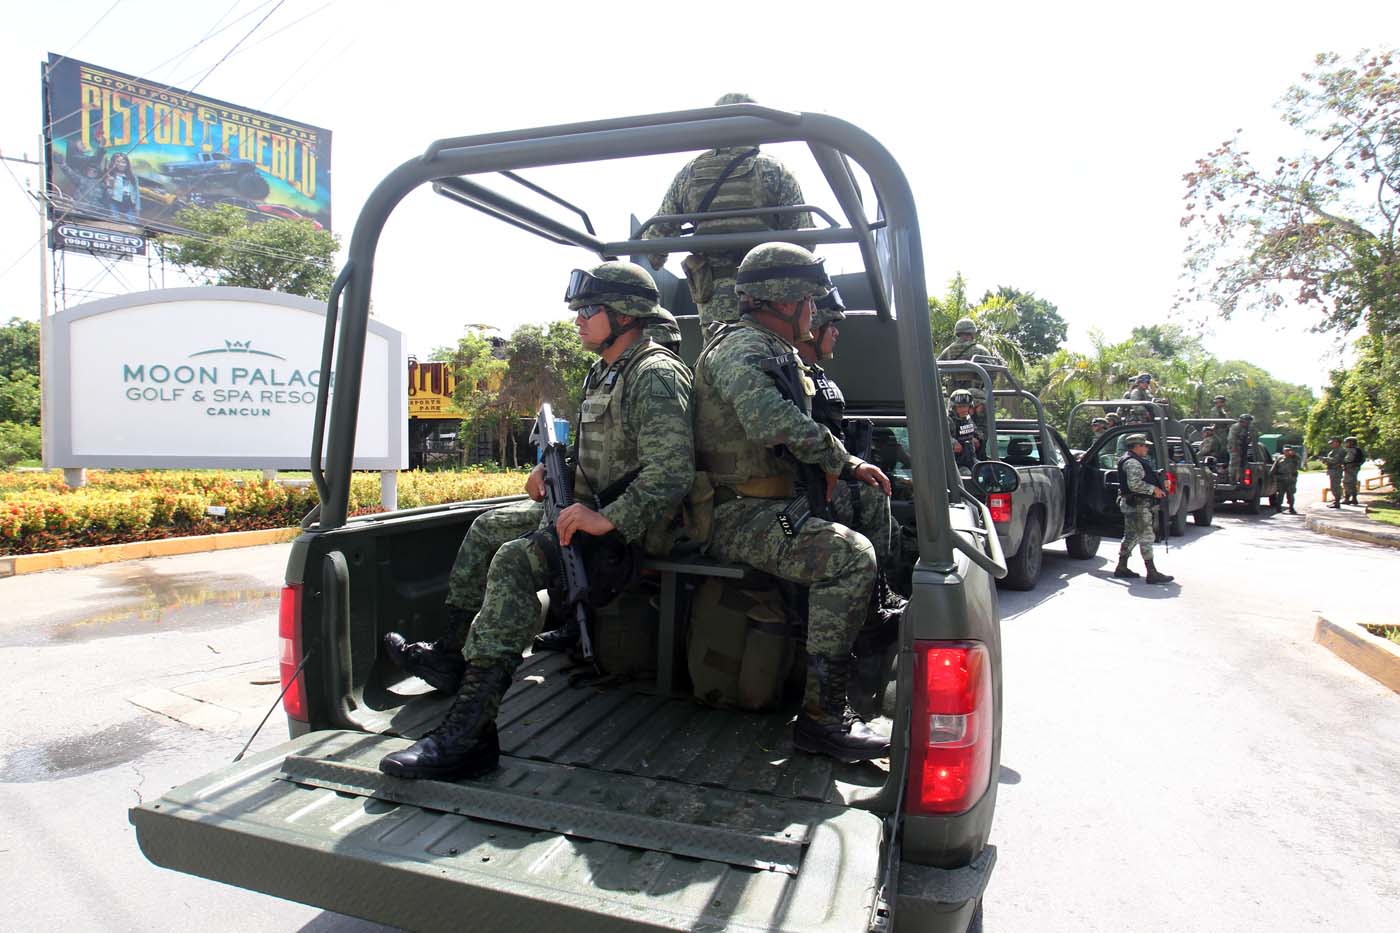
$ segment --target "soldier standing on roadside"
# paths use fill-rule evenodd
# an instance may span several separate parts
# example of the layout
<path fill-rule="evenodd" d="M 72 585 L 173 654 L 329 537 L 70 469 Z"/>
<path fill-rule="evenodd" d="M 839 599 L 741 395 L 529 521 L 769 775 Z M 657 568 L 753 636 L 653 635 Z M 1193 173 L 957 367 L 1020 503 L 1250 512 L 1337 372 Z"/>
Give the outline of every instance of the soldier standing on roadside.
<path fill-rule="evenodd" d="M 845 525 L 812 515 L 793 521 L 798 474 L 808 472 L 802 465 L 818 466 L 828 492 L 845 476 L 890 492 L 889 480 L 878 467 L 851 456 L 829 430 L 809 416 L 815 387 L 801 371 L 795 345 L 810 338 L 815 300 L 825 297 L 832 287 L 821 260 L 799 246 L 769 242 L 750 250 L 738 267 L 735 281 L 743 316 L 738 324 L 723 328 L 702 351 L 695 369 L 695 431 L 698 467 L 707 471 L 716 488 L 713 531 L 707 553 L 717 559 L 747 564 L 792 583 L 808 586 L 807 673 L 802 705 L 793 733 L 794 748 L 851 762 L 887 756 L 890 741 L 852 714 L 847 703 L 854 641 L 866 619 L 877 571 L 875 551 L 866 536 Z"/>
<path fill-rule="evenodd" d="M 1353 436 L 1348 436 L 1344 439 L 1343 484 L 1344 504 L 1359 505 L 1358 495 L 1359 491 L 1359 472 L 1364 460 L 1364 455 L 1358 444 L 1357 438 Z"/>
<path fill-rule="evenodd" d="M 1175 577 L 1158 572 L 1153 561 L 1153 546 L 1155 539 L 1155 500 L 1166 498 L 1166 492 L 1156 471 L 1147 459 L 1148 449 L 1152 444 L 1145 434 L 1129 434 L 1125 440 L 1125 452 L 1117 464 L 1119 479 L 1119 505 L 1124 517 L 1124 533 L 1120 546 L 1118 564 L 1113 575 L 1120 578 L 1135 578 L 1140 576 L 1127 566 L 1134 545 L 1139 548 L 1147 569 L 1146 583 L 1169 583 Z"/>
<path fill-rule="evenodd" d="M 1235 424 L 1231 425 L 1226 439 L 1230 457 L 1230 474 L 1231 482 L 1237 485 L 1243 481 L 1245 466 L 1249 454 L 1253 448 L 1254 439 L 1252 427 L 1254 416 L 1248 412 L 1240 415 Z"/>
<path fill-rule="evenodd" d="M 1288 513 L 1296 515 L 1295 499 L 1299 469 L 1299 463 L 1296 449 L 1287 446 L 1283 452 L 1274 456 L 1274 473 L 1277 485 L 1277 493 L 1280 498 L 1279 511 L 1283 508 L 1282 502 L 1286 499 Z"/>
<path fill-rule="evenodd" d="M 577 502 L 562 510 L 554 527 L 544 526 L 545 470 L 537 466 L 525 483 L 530 500 L 486 512 L 469 527 L 448 581 L 449 632 L 439 641 L 412 643 L 392 631 L 384 639 L 385 654 L 401 669 L 456 697 L 442 721 L 419 741 L 382 759 L 379 770 L 396 777 L 452 780 L 478 776 L 498 767 L 499 749 L 495 720 L 502 698 L 538 623 L 541 605 L 536 594 L 561 576 L 559 549 L 580 535 L 585 562 L 643 546 L 649 531 L 665 527 L 691 485 L 695 466 L 690 414 L 691 374 L 679 359 L 644 336 L 643 327 L 660 309 L 655 283 L 644 269 L 631 263 L 605 262 L 587 271 L 574 270 L 565 294 L 585 349 L 599 355 L 587 378 L 575 450 Z M 590 586 L 604 582 L 590 569 Z"/>
<path fill-rule="evenodd" d="M 674 178 L 656 213 L 665 215 L 710 213 L 768 207 L 789 207 L 803 204 L 802 190 L 794 177 L 777 159 L 761 153 L 756 146 L 725 147 L 705 152 L 688 163 Z M 744 252 L 691 253 L 683 263 L 689 288 L 707 335 L 719 325 L 739 320 L 738 300 L 735 293 L 735 272 Z M 794 230 L 814 227 L 811 215 L 804 211 L 702 220 L 693 224 L 695 234 Z M 643 239 L 678 236 L 683 232 L 681 223 L 663 221 L 643 231 Z M 719 97 L 714 106 L 753 103 L 753 99 L 746 94 L 732 93 Z M 654 270 L 663 267 L 667 254 L 659 253 L 648 256 Z"/>
<path fill-rule="evenodd" d="M 1326 466 L 1328 474 L 1332 502 L 1329 508 L 1340 509 L 1343 503 L 1343 471 L 1347 456 L 1341 445 L 1343 440 L 1336 436 L 1329 438 L 1329 449 L 1322 458 Z"/>

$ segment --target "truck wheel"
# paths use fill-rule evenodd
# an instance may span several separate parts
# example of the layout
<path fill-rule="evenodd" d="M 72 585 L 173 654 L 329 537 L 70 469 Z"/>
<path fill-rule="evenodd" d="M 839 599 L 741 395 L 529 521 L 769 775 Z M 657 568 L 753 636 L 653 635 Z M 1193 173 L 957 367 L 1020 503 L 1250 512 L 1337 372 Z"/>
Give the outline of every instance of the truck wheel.
<path fill-rule="evenodd" d="M 250 200 L 258 201 L 266 197 L 270 192 L 270 187 L 267 181 L 259 174 L 255 172 L 239 176 L 234 187 L 238 194 Z"/>
<path fill-rule="evenodd" d="M 1170 517 L 1169 526 L 1169 533 L 1173 536 L 1181 536 L 1185 534 L 1186 529 L 1187 513 L 1186 509 L 1189 498 L 1189 490 L 1183 490 L 1180 508 Z"/>
<path fill-rule="evenodd" d="M 1027 518 L 1020 549 L 1008 561 L 1008 573 L 1003 582 L 1008 588 L 1016 590 L 1029 590 L 1035 587 L 1043 561 L 1043 531 L 1041 519 L 1038 514 L 1032 513 Z"/>
<path fill-rule="evenodd" d="M 1074 559 L 1085 560 L 1095 557 L 1101 542 L 1101 536 L 1085 533 L 1077 533 L 1066 538 L 1066 544 L 1069 556 Z"/>
<path fill-rule="evenodd" d="M 1256 496 L 1246 501 L 1245 506 L 1246 513 L 1252 515 L 1257 515 L 1261 513 L 1260 497 Z"/>
<path fill-rule="evenodd" d="M 1200 509 L 1193 513 L 1194 523 L 1198 526 L 1204 527 L 1212 524 L 1215 508 L 1215 501 L 1213 495 L 1207 498 L 1204 506 Z"/>

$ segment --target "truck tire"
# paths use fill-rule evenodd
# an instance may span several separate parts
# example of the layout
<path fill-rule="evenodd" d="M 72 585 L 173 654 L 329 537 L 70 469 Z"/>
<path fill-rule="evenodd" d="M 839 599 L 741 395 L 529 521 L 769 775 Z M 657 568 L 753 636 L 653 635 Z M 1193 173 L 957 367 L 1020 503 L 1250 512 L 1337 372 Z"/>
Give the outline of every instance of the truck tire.
<path fill-rule="evenodd" d="M 237 193 L 241 196 L 254 201 L 259 201 L 267 196 L 270 192 L 270 185 L 257 171 L 239 176 L 234 186 Z"/>
<path fill-rule="evenodd" d="M 1257 515 L 1261 513 L 1260 497 L 1257 495 L 1245 501 L 1245 510 L 1247 514 L 1253 515 Z"/>
<path fill-rule="evenodd" d="M 1071 558 L 1079 560 L 1086 560 L 1095 557 L 1101 542 L 1101 536 L 1087 533 L 1076 533 L 1066 538 L 1066 544 L 1068 553 Z"/>
<path fill-rule="evenodd" d="M 1189 490 L 1183 490 L 1180 506 L 1170 518 L 1169 525 L 1169 533 L 1173 536 L 1183 536 L 1186 530 L 1187 516 L 1187 507 L 1189 500 Z"/>
<path fill-rule="evenodd" d="M 1207 497 L 1205 504 L 1199 509 L 1193 513 L 1194 523 L 1198 526 L 1205 527 L 1211 525 L 1215 510 L 1215 500 L 1213 495 Z"/>
<path fill-rule="evenodd" d="M 1037 583 L 1043 561 L 1043 525 L 1038 513 L 1032 512 L 1027 518 L 1020 548 L 1008 560 L 1008 573 L 1003 582 L 1008 588 L 1016 590 L 1032 590 Z"/>

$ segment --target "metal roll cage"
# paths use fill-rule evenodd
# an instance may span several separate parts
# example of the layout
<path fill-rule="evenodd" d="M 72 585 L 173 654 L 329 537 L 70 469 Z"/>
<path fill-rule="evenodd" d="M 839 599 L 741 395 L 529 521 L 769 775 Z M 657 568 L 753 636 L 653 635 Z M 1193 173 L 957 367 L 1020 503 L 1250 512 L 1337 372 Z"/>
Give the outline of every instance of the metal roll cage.
<path fill-rule="evenodd" d="M 912 191 L 899 165 L 881 144 L 855 125 L 824 114 L 786 112 L 749 103 L 442 139 L 385 176 L 366 201 L 353 229 L 348 260 L 337 278 L 329 299 L 322 362 L 323 372 L 336 368 L 335 391 L 329 394 L 330 379 L 320 380 L 313 431 L 311 470 L 321 501 L 315 527 L 324 532 L 346 523 L 374 260 L 379 237 L 390 214 L 407 194 L 425 183 L 447 198 L 559 244 L 578 246 L 604 258 L 676 251 L 743 251 L 775 237 L 772 231 L 702 234 L 641 240 L 638 233 L 625 240 L 602 240 L 583 210 L 515 174 L 520 169 L 705 150 L 719 147 L 795 142 L 806 143 L 833 192 L 847 223 L 843 226 L 824 211 L 806 206 L 831 225 L 825 228 L 781 231 L 782 239 L 811 248 L 824 243 L 853 243 L 859 247 L 875 313 L 888 322 L 892 306 L 909 310 L 895 321 L 911 459 L 916 473 L 949 495 L 915 497 L 920 556 L 936 570 L 951 571 L 953 547 L 999 577 L 1006 572 L 1000 560 L 951 532 L 947 503 L 962 501 L 964 492 L 959 475 L 944 462 L 948 427 L 938 380 L 931 378 L 931 338 L 921 241 Z M 498 173 L 580 216 L 583 229 L 553 218 L 464 176 Z M 850 162 L 864 169 L 881 201 L 876 221 L 868 220 Z M 694 214 L 652 218 L 643 225 L 694 220 Z"/>

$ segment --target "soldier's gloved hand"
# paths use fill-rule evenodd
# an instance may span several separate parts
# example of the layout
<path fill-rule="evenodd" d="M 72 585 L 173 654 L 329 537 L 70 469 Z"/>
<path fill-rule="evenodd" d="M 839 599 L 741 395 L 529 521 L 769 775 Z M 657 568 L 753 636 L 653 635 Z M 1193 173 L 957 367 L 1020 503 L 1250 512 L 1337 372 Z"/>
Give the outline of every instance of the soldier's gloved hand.
<path fill-rule="evenodd" d="M 545 497 L 545 470 L 543 464 L 537 464 L 527 478 L 525 485 L 525 492 L 534 501 L 542 501 Z"/>
<path fill-rule="evenodd" d="M 866 462 L 862 462 L 851 471 L 857 480 L 878 488 L 888 497 L 891 493 L 891 484 L 889 479 L 881 469 L 873 464 Z"/>
<path fill-rule="evenodd" d="M 612 521 L 604 515 L 576 502 L 561 512 L 555 526 L 561 545 L 568 546 L 575 533 L 582 532 L 598 537 L 613 531 L 616 527 Z"/>

